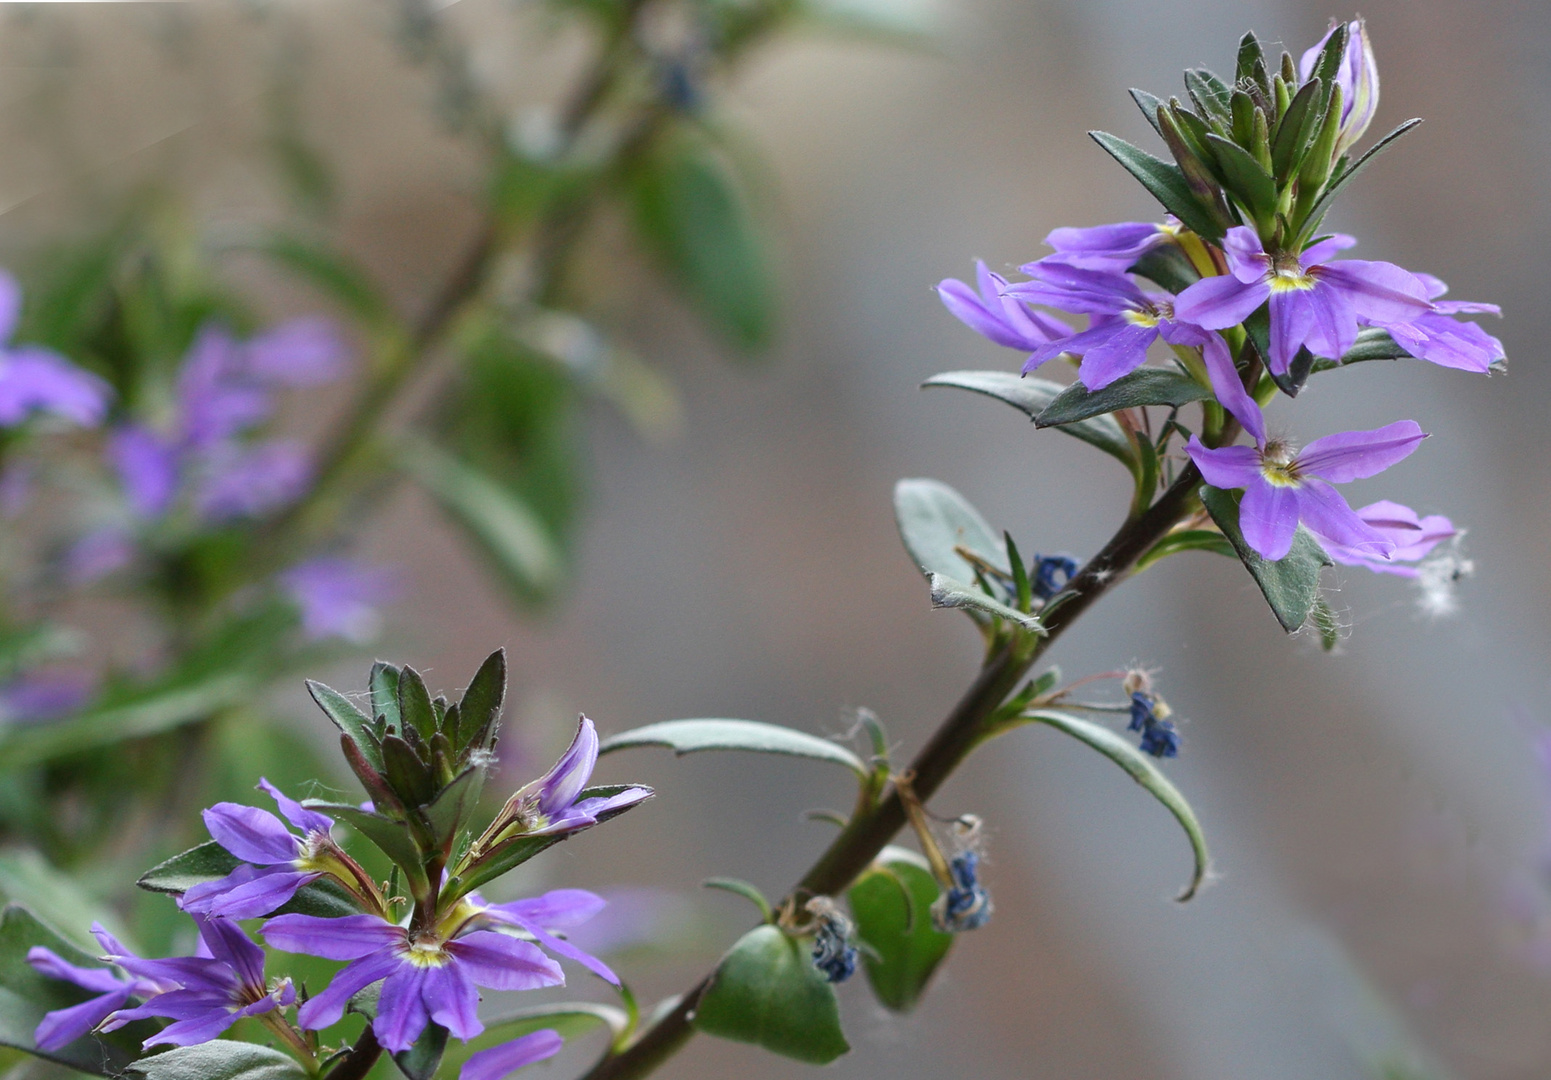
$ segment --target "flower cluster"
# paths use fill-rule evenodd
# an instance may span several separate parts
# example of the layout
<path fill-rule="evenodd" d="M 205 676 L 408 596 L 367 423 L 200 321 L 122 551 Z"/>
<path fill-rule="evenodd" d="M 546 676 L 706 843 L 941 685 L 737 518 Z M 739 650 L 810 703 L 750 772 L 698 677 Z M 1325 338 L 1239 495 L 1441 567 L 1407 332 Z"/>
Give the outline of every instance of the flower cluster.
<path fill-rule="evenodd" d="M 1232 85 L 1201 69 L 1186 74 L 1190 106 L 1135 92 L 1137 101 L 1176 159 L 1170 164 L 1102 132 L 1094 137 L 1162 201 L 1169 214 L 1163 223 L 1134 222 L 1054 230 L 1046 239 L 1053 253 L 1020 267 L 1025 280 L 1011 281 L 978 264 L 978 290 L 952 279 L 937 286 L 944 303 L 961 321 L 996 343 L 1027 353 L 1025 374 L 1060 356 L 1075 361 L 1079 384 L 1092 396 L 1136 375 L 1158 341 L 1169 348 L 1172 369 L 1211 393 L 1201 428 L 1182 447 L 1209 486 L 1243 492 L 1238 515 L 1244 541 L 1264 560 L 1284 559 L 1300 526 L 1313 535 L 1335 561 L 1408 576 L 1435 545 L 1454 534 L 1452 523 L 1385 501 L 1354 511 L 1332 485 L 1373 476 L 1410 455 L 1426 436 L 1412 420 L 1317 439 L 1302 448 L 1268 432 L 1262 409 L 1279 393 L 1294 396 L 1311 374 L 1365 360 L 1411 356 L 1448 368 L 1485 374 L 1506 362 L 1502 343 L 1460 315 L 1501 312 L 1492 304 L 1446 301 L 1441 280 L 1385 262 L 1341 258 L 1356 238 L 1319 231 L 1332 198 L 1372 155 L 1353 161 L 1348 152 L 1365 133 L 1378 102 L 1378 77 L 1365 25 L 1338 24 L 1296 64 L 1287 53 L 1273 70 L 1254 35 L 1245 37 Z M 1130 397 L 1121 426 L 1147 427 Z M 1087 316 L 1085 329 L 1071 327 L 1055 315 Z M 1241 429 L 1253 442 L 1234 445 Z"/>
<path fill-rule="evenodd" d="M 112 1031 L 134 1020 L 172 1019 L 144 1044 L 188 1046 L 214 1039 L 239 1019 L 255 1017 L 312 1067 L 322 1051 L 316 1034 L 342 1021 L 347 1007 L 361 1009 L 360 991 L 379 983 L 371 1024 L 378 1044 L 393 1053 L 409 1050 L 432 1028 L 468 1041 L 486 1030 L 477 1013 L 481 989 L 516 991 L 563 985 L 566 976 L 552 955 L 575 962 L 617 987 L 620 979 L 606 964 L 561 936 L 599 913 L 605 901 L 591 892 L 567 888 L 507 903 L 489 903 L 474 889 L 537 851 L 651 797 L 650 789 L 631 785 L 599 794 L 585 790 L 599 752 L 592 723 L 584 717 L 568 750 L 544 776 L 518 791 L 476 842 L 467 826 L 476 804 L 467 796 L 490 766 L 504 686 L 504 660 L 499 652 L 487 662 L 457 705 L 429 697 L 417 672 L 378 664 L 372 678 L 375 719 L 369 719 L 334 692 L 314 685 L 314 694 L 340 728 L 353 768 L 371 770 L 373 802 L 363 806 L 298 802 L 261 780 L 280 813 L 234 803 L 218 803 L 203 814 L 213 842 L 179 859 L 230 859 L 231 871 L 170 889 L 197 926 L 202 948 L 193 956 L 154 961 L 138 957 L 95 926 L 108 969 L 74 966 L 46 948 L 34 948 L 28 958 L 37 971 L 94 992 L 89 1001 L 47 1014 L 34 1035 L 40 1050 L 56 1050 L 94 1031 Z M 263 951 L 237 922 L 264 917 L 259 933 L 270 949 L 347 962 L 325 985 L 304 992 L 288 978 L 266 981 Z M 462 1071 L 463 1080 L 493 1080 L 559 1051 L 559 1035 L 545 1031 L 472 1055 Z M 398 868 L 389 883 L 376 882 L 333 835 L 341 816 L 366 838 L 403 837 L 380 843 Z M 428 748 L 433 774 L 428 789 L 403 756 Z M 314 909 L 324 896 L 335 906 L 325 916 Z M 157 889 L 160 867 L 141 883 Z"/>

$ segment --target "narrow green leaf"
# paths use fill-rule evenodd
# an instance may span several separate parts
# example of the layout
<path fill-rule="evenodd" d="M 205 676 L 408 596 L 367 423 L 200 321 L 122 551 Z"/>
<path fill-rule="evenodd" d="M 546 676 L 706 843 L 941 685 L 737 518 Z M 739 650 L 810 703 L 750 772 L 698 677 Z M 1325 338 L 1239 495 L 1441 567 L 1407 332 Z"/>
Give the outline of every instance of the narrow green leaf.
<path fill-rule="evenodd" d="M 448 1029 L 433 1022 L 427 1025 L 412 1047 L 393 1055 L 393 1060 L 403 1074 L 410 1080 L 433 1080 L 447 1047 Z"/>
<path fill-rule="evenodd" d="M 367 735 L 371 720 L 343 695 L 320 682 L 308 679 L 305 685 L 312 698 L 341 732 L 351 739 L 369 764 L 380 773 L 384 765 L 376 741 Z"/>
<path fill-rule="evenodd" d="M 1284 630 L 1291 633 L 1300 629 L 1309 616 L 1317 599 L 1320 570 L 1333 563 L 1312 534 L 1300 525 L 1289 553 L 1285 558 L 1274 562 L 1263 559 L 1246 542 L 1239 527 L 1239 493 L 1204 486 L 1200 489 L 1202 502 L 1255 580 Z"/>
<path fill-rule="evenodd" d="M 425 815 L 437 837 L 451 839 L 467 823 L 477 809 L 487 771 L 484 765 L 475 765 L 466 768 L 436 796 L 435 800 L 425 809 Z"/>
<path fill-rule="evenodd" d="M 406 666 L 400 670 L 396 694 L 400 718 L 406 728 L 413 726 L 427 742 L 439 729 L 438 719 L 428 690 L 421 676 L 412 667 Z"/>
<path fill-rule="evenodd" d="M 1019 611 L 988 596 L 977 587 L 934 573 L 929 576 L 931 602 L 933 607 L 960 609 L 1005 620 L 1040 635 L 1045 635 L 1044 626 L 1036 616 Z"/>
<path fill-rule="evenodd" d="M 427 443 L 418 442 L 405 449 L 404 462 L 409 471 L 434 498 L 451 519 L 461 526 L 517 595 L 528 598 L 549 594 L 561 583 L 564 562 L 552 538 L 529 506 L 514 492 L 473 467 Z"/>
<path fill-rule="evenodd" d="M 497 1033 L 505 1040 L 543 1029 L 552 1029 L 568 1040 L 600 1026 L 606 1027 L 615 1039 L 627 1031 L 628 1017 L 623 1010 L 610 1005 L 588 1002 L 565 1002 L 533 1006 L 508 1013 L 500 1018 L 486 1022 L 487 1033 Z"/>
<path fill-rule="evenodd" d="M 257 245 L 257 249 L 318 289 L 367 325 L 379 327 L 394 326 L 397 321 L 393 307 L 365 269 L 340 252 L 295 235 L 278 234 Z"/>
<path fill-rule="evenodd" d="M 1187 91 L 1195 103 L 1215 124 L 1226 128 L 1231 122 L 1231 89 L 1218 76 L 1206 69 L 1188 69 L 1184 74 Z"/>
<path fill-rule="evenodd" d="M 310 1080 L 310 1075 L 293 1057 L 269 1047 L 223 1039 L 197 1045 L 179 1047 L 147 1057 L 129 1066 L 123 1075 L 131 1080 Z"/>
<path fill-rule="evenodd" d="M 372 665 L 369 677 L 369 690 L 373 718 L 383 717 L 387 724 L 401 730 L 403 726 L 398 707 L 397 692 L 400 670 L 397 666 L 378 661 Z"/>
<path fill-rule="evenodd" d="M 600 755 L 623 749 L 644 746 L 663 746 L 671 749 L 678 755 L 711 750 L 735 750 L 803 757 L 840 764 L 864 778 L 867 771 L 865 764 L 855 753 L 831 741 L 788 727 L 756 721 L 719 719 L 687 719 L 658 722 L 610 736 L 599 745 Z"/>
<path fill-rule="evenodd" d="M 547 849 L 575 835 L 582 829 L 567 833 L 533 836 L 518 836 L 501 844 L 476 863 L 464 868 L 459 874 L 456 896 L 444 898 L 449 902 L 501 876 Z M 606 798 L 619 794 L 629 789 L 644 785 L 602 785 L 586 789 L 580 794 L 579 799 Z M 598 823 L 606 822 L 640 804 L 636 803 L 606 811 L 597 815 Z"/>
<path fill-rule="evenodd" d="M 814 1064 L 827 1064 L 850 1050 L 841 1029 L 835 990 L 811 962 L 808 945 L 767 924 L 747 933 L 724 955 L 697 1005 L 692 1022 L 700 1031 L 723 1038 L 755 1044 L 786 1057 Z"/>
<path fill-rule="evenodd" d="M 1311 80 L 1302 87 L 1290 102 L 1287 110 L 1276 126 L 1272 144 L 1273 171 L 1278 182 L 1284 183 L 1298 172 L 1303 160 L 1319 131 L 1320 116 L 1316 106 L 1323 92 L 1322 85 L 1318 80 Z"/>
<path fill-rule="evenodd" d="M 1235 82 L 1239 85 L 1251 84 L 1265 97 L 1270 98 L 1272 90 L 1264 49 L 1252 30 L 1241 38 L 1237 55 L 1235 74 Z"/>
<path fill-rule="evenodd" d="M 38 1051 L 33 1036 L 45 1013 L 78 1005 L 98 995 L 89 990 L 39 974 L 25 960 L 30 948 L 47 947 L 67 962 L 87 968 L 104 967 L 95 957 L 98 950 L 87 953 L 70 944 L 22 907 L 12 904 L 0 914 L 0 1045 L 53 1060 L 85 1073 L 100 1076 L 114 1076 L 141 1054 L 140 1043 L 158 1030 L 156 1025 L 144 1020 L 107 1035 L 89 1035 L 76 1040 L 55 1052 Z"/>
<path fill-rule="evenodd" d="M 702 887 L 729 892 L 747 899 L 757 907 L 764 922 L 771 923 L 775 921 L 773 912 L 768 900 L 754 885 L 740 879 L 717 877 L 702 881 Z"/>
<path fill-rule="evenodd" d="M 503 705 L 507 679 L 505 649 L 493 652 L 483 663 L 466 689 L 458 705 L 459 728 L 458 735 L 460 749 L 488 745 L 497 731 Z"/>
<path fill-rule="evenodd" d="M 1157 134 L 1163 138 L 1163 132 L 1157 119 L 1159 110 L 1166 107 L 1166 103 L 1151 93 L 1133 87 L 1128 92 Z"/>
<path fill-rule="evenodd" d="M 962 548 L 1005 574 L 1010 574 L 1004 548 L 992 528 L 967 500 L 948 485 L 929 479 L 902 479 L 895 485 L 894 500 L 896 521 L 905 548 L 924 575 L 939 573 L 961 580 L 973 580 L 977 568 L 956 550 Z"/>
<path fill-rule="evenodd" d="M 1223 172 L 1227 189 L 1238 198 L 1257 222 L 1271 222 L 1277 210 L 1278 194 L 1275 182 L 1252 155 L 1231 141 L 1209 133 L 1207 140 Z"/>
<path fill-rule="evenodd" d="M 1210 209 L 1198 199 L 1178 166 L 1164 161 L 1117 137 L 1104 132 L 1094 131 L 1089 135 L 1136 178 L 1164 207 L 1200 236 L 1215 243 L 1225 231 Z"/>
<path fill-rule="evenodd" d="M 1001 400 L 1024 412 L 1033 421 L 1068 387 L 1048 380 L 999 371 L 952 371 L 935 375 L 922 384 L 922 388 L 945 387 L 960 388 Z M 1134 451 L 1124 432 L 1112 417 L 1100 416 L 1081 422 L 1061 426 L 1058 430 L 1088 443 L 1121 461 L 1129 470 L 1135 467 Z"/>
<path fill-rule="evenodd" d="M 1193 898 L 1205 877 L 1210 863 L 1204 833 L 1194 812 L 1184 797 L 1158 767 L 1152 759 L 1107 727 L 1059 712 L 1048 710 L 1037 710 L 1026 715 L 1031 719 L 1058 729 L 1093 748 L 1119 766 L 1169 810 L 1184 830 L 1191 846 L 1194 858 L 1194 868 L 1190 884 L 1175 898 L 1182 902 Z"/>
<path fill-rule="evenodd" d="M 1137 560 L 1136 569 L 1138 573 L 1167 556 L 1189 550 L 1202 550 L 1237 558 L 1237 553 L 1225 536 L 1219 532 L 1208 530 L 1181 530 L 1168 534 Z"/>
<path fill-rule="evenodd" d="M 1090 391 L 1078 381 L 1070 385 L 1034 420 L 1040 428 L 1070 424 L 1128 408 L 1153 405 L 1177 407 L 1212 397 L 1212 391 L 1185 373 L 1170 369 L 1142 367 L 1135 370 L 1098 391 Z"/>
<path fill-rule="evenodd" d="M 915 852 L 891 845 L 883 850 L 876 861 L 847 891 L 847 902 L 854 919 L 866 974 L 876 997 L 888 1009 L 906 1013 L 915 1007 L 932 975 L 953 944 L 954 935 L 937 930 L 929 913 L 941 890 L 923 858 Z"/>

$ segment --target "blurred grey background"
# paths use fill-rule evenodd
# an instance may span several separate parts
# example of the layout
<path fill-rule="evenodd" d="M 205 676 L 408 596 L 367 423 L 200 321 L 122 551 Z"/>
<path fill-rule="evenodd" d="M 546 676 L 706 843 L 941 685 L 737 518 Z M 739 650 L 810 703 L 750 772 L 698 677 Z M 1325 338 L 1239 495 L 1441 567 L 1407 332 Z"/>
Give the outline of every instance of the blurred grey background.
<path fill-rule="evenodd" d="M 1465 524 L 1475 570 L 1451 619 L 1425 616 L 1410 585 L 1352 569 L 1332 575 L 1333 599 L 1351 633 L 1335 657 L 1281 633 L 1240 567 L 1203 554 L 1173 558 L 1126 586 L 1061 642 L 1053 657 L 1069 676 L 1143 663 L 1186 724 L 1184 754 L 1168 770 L 1196 805 L 1213 841 L 1218 880 L 1189 906 L 1168 900 L 1188 874 L 1188 848 L 1165 813 L 1108 763 L 1045 729 L 1015 733 L 978 758 L 937 797 L 937 811 L 985 816 L 997 919 L 960 942 L 919 1016 L 884 1015 L 858 980 L 841 992 L 855 1050 L 831 1076 L 1227 1079 L 1378 1076 L 1387 1063 L 1482 1080 L 1551 1073 L 1551 974 L 1533 959 L 1546 902 L 1547 807 L 1533 740 L 1550 719 L 1551 473 L 1544 465 L 1551 384 L 1538 345 L 1550 333 L 1551 5 L 1520 0 L 1377 0 L 1364 5 L 1384 82 L 1377 128 L 1428 119 L 1357 183 L 1334 222 L 1363 238 L 1358 254 L 1440 274 L 1461 298 L 1501 301 L 1512 374 L 1487 380 L 1416 363 L 1374 364 L 1320 379 L 1272 418 L 1302 438 L 1414 416 L 1435 437 L 1401 467 L 1351 489 L 1356 504 L 1387 496 Z M 935 371 L 1019 363 L 953 322 L 928 288 L 941 278 L 1030 260 L 1051 227 L 1157 216 L 1150 198 L 1084 136 L 1098 127 L 1153 145 L 1126 87 L 1173 93 L 1187 64 L 1229 69 L 1244 29 L 1300 52 L 1346 10 L 1301 2 L 1089 0 L 914 0 L 939 36 L 926 52 L 799 38 L 759 55 L 727 102 L 772 164 L 788 320 L 780 350 L 761 366 L 727 365 L 671 297 L 637 287 L 640 267 L 599 260 L 613 320 L 669 371 L 685 399 L 682 436 L 652 447 L 601 405 L 591 435 L 595 476 L 575 593 L 546 620 L 514 619 L 417 498 L 394 503 L 370 553 L 403 565 L 413 586 L 382 649 L 457 687 L 495 645 L 511 650 L 517 687 L 508 760 L 542 768 L 582 709 L 606 732 L 674 716 L 741 716 L 839 734 L 856 706 L 874 708 L 906 751 L 916 747 L 974 672 L 979 641 L 960 615 L 933 610 L 893 531 L 889 489 L 898 476 L 934 476 L 955 485 L 1028 550 L 1091 552 L 1118 522 L 1127 483 L 1112 461 L 989 400 L 916 386 Z M 69 224 L 82 193 L 167 176 L 218 226 L 270 212 L 268 185 L 252 147 L 279 46 L 264 4 L 14 4 L 0 48 L 0 250 L 22 250 Z M 707 875 L 742 876 L 779 895 L 828 837 L 802 810 L 848 801 L 847 780 L 813 763 L 645 752 L 604 762 L 600 776 L 657 784 L 655 804 L 559 849 L 534 871 L 548 884 L 669 889 L 713 929 L 621 966 L 648 1000 L 687 986 L 743 924 L 740 901 L 694 888 Z M 282 7 L 311 126 L 342 167 L 347 232 L 413 304 L 454 259 L 474 220 L 468 163 L 427 117 L 425 86 L 394 57 L 381 4 L 311 0 Z M 553 99 L 580 53 L 532 20 L 514 36 L 503 0 L 460 0 L 446 14 L 470 30 L 482 72 L 525 102 Z M 787 1077 L 806 1067 L 702 1038 L 663 1075 Z M 312 298 L 254 273 L 277 313 L 312 308 Z M 314 724 L 303 699 L 288 693 L 281 706 Z M 356 664 L 330 680 L 355 686 Z"/>

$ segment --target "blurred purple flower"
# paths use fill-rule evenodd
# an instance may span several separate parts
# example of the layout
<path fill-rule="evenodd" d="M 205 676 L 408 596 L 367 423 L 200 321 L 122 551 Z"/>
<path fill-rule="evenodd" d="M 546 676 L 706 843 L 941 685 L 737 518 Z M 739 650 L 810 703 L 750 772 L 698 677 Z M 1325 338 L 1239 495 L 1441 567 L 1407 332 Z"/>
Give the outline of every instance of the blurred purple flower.
<path fill-rule="evenodd" d="M 89 700 L 96 686 L 95 677 L 88 672 L 75 670 L 58 670 L 27 673 L 0 688 L 0 722 L 38 722 L 56 719 L 79 709 Z"/>
<path fill-rule="evenodd" d="M 96 426 L 105 415 L 111 390 L 103 380 L 77 367 L 53 351 L 37 346 L 9 346 L 18 323 L 21 309 L 21 291 L 16 279 L 0 270 L 0 426 L 15 426 L 36 412 L 49 412 L 82 426 Z"/>
<path fill-rule="evenodd" d="M 276 385 L 307 387 L 329 383 L 343 376 L 348 371 L 350 352 L 334 321 L 321 317 L 302 317 L 284 322 L 250 339 L 245 346 L 245 371 L 253 376 Z"/>
<path fill-rule="evenodd" d="M 117 472 L 131 510 L 141 518 L 158 518 L 169 510 L 176 496 L 180 471 L 179 454 L 176 446 L 151 429 L 138 425 L 128 425 L 117 430 L 109 441 L 108 454 Z"/>
<path fill-rule="evenodd" d="M 463 1066 L 459 1074 L 459 1080 L 503 1080 L 523 1067 L 554 1056 L 563 1047 L 563 1039 L 555 1030 L 542 1029 L 508 1042 L 473 1054 Z"/>
<path fill-rule="evenodd" d="M 210 522 L 224 522 L 247 517 L 256 517 L 292 502 L 305 491 L 312 472 L 310 456 L 303 445 L 293 440 L 277 439 L 247 446 L 228 442 L 216 448 L 206 463 L 206 473 L 196 494 L 196 508 L 203 519 Z"/>
<path fill-rule="evenodd" d="M 66 582 L 74 587 L 92 584 L 130 564 L 134 557 L 135 550 L 132 538 L 121 528 L 111 526 L 93 530 L 78 539 L 65 551 L 62 561 L 61 572 Z"/>
<path fill-rule="evenodd" d="M 258 785 L 275 800 L 286 820 L 302 834 L 294 836 L 280 819 L 266 810 L 223 801 L 204 811 L 202 817 L 213 839 L 244 863 L 225 878 L 191 887 L 182 895 L 180 906 L 191 913 L 240 919 L 266 915 L 286 903 L 303 886 L 327 874 L 339 861 L 330 859 L 333 846 L 329 833 L 334 821 L 286 797 L 264 778 Z"/>
<path fill-rule="evenodd" d="M 56 1051 L 95 1029 L 113 1013 L 125 1007 L 132 997 L 147 999 L 178 988 L 180 984 L 172 979 L 134 975 L 126 978 L 109 968 L 86 968 L 71 964 L 46 947 L 34 946 L 28 950 L 26 961 L 40 974 L 81 987 L 99 995 L 79 1004 L 47 1013 L 35 1029 L 34 1039 L 38 1049 L 48 1052 Z M 94 923 L 91 929 L 103 950 L 110 955 L 129 956 L 128 950 L 99 924 Z"/>
<path fill-rule="evenodd" d="M 208 323 L 195 337 L 179 375 L 177 391 L 180 434 L 185 445 L 206 449 L 253 427 L 267 419 L 272 409 L 271 396 L 263 386 L 246 373 L 241 346 L 223 326 Z"/>
<path fill-rule="evenodd" d="M 144 1041 L 145 1048 L 160 1045 L 186 1046 L 212 1041 L 239 1020 L 293 1004 L 297 996 L 289 978 L 282 981 L 272 990 L 266 987 L 263 950 L 253 943 L 234 921 L 195 916 L 206 955 L 152 961 L 126 955 L 109 955 L 106 959 L 134 975 L 174 984 L 179 987 L 156 995 L 137 1008 L 118 1010 L 103 1026 L 104 1031 L 114 1030 L 132 1021 L 157 1017 L 176 1021 Z"/>
<path fill-rule="evenodd" d="M 1459 534 L 1448 518 L 1441 515 L 1420 516 L 1411 508 L 1385 499 L 1357 509 L 1356 516 L 1395 545 L 1388 561 L 1362 549 L 1327 542 L 1326 550 L 1333 560 L 1344 565 L 1363 566 L 1375 571 L 1413 578 L 1419 577 L 1422 571 L 1415 565 L 1428 555 L 1438 544 Z"/>
<path fill-rule="evenodd" d="M 305 634 L 314 640 L 334 637 L 363 644 L 376 636 L 381 624 L 379 606 L 397 597 L 399 591 L 397 577 L 390 569 L 340 557 L 319 557 L 297 565 L 280 575 L 280 584 L 300 609 Z"/>
<path fill-rule="evenodd" d="M 996 344 L 1029 352 L 1051 341 L 1071 336 L 1071 328 L 1047 315 L 1033 311 L 1018 301 L 1002 294 L 1008 283 L 1005 278 L 989 270 L 983 260 L 976 260 L 978 294 L 965 283 L 956 279 L 945 279 L 936 286 L 938 294 L 949 311 L 962 322 Z"/>

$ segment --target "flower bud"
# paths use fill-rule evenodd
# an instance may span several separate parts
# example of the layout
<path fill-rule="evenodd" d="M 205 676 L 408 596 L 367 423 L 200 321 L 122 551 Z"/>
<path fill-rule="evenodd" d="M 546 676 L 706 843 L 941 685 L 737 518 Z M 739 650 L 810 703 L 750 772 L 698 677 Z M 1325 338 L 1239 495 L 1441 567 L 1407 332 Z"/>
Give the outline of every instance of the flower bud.
<path fill-rule="evenodd" d="M 1379 98 L 1379 78 L 1370 40 L 1363 20 L 1357 19 L 1347 24 L 1347 42 L 1335 81 L 1341 88 L 1343 101 L 1335 150 L 1336 159 L 1346 154 L 1365 133 L 1375 113 Z M 1313 74 L 1320 52 L 1337 27 L 1333 26 L 1321 41 L 1303 55 L 1300 65 L 1300 76 L 1305 81 Z"/>

